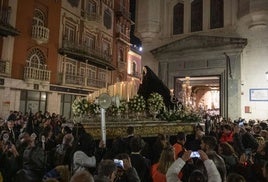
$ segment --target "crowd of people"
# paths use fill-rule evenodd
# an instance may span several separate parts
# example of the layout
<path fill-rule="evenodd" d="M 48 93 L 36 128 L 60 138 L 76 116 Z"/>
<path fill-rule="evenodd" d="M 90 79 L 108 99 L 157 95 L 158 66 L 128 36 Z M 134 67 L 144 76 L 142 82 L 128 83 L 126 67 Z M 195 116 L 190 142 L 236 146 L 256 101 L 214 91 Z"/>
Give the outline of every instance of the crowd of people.
<path fill-rule="evenodd" d="M 206 117 L 203 124 L 196 124 L 192 133 L 186 133 L 180 131 L 172 138 L 166 133 L 159 133 L 151 142 L 139 135 L 135 134 L 135 127 L 127 126 L 125 135 L 112 139 L 109 145 L 100 140 L 94 139 L 91 134 L 86 132 L 82 124 L 74 124 L 73 128 L 63 124 L 64 118 L 56 114 L 38 112 L 34 114 L 23 114 L 13 110 L 8 118 L 0 123 L 0 182 L 50 182 L 94 182 L 176 182 L 180 181 L 187 182 L 247 182 L 268 182 L 268 121 L 246 121 L 240 118 L 234 121 L 216 117 Z"/>

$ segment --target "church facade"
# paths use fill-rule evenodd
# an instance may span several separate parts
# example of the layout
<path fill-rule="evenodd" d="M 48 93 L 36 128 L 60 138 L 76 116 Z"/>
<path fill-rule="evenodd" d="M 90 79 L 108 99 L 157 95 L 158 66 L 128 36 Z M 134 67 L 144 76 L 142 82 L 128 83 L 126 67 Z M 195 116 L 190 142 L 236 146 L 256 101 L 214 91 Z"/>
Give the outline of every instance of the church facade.
<path fill-rule="evenodd" d="M 219 79 L 220 97 L 220 114 L 224 117 L 228 117 L 233 120 L 241 117 L 247 119 L 268 119 L 268 82 L 265 75 L 268 70 L 268 1 L 266 0 L 198 0 L 187 1 L 175 0 L 146 0 L 146 1 L 136 1 L 136 12 L 135 29 L 136 35 L 141 39 L 143 47 L 142 60 L 142 64 L 148 66 L 155 71 L 160 79 L 171 89 L 175 89 L 175 94 L 179 94 L 179 88 L 177 84 L 177 78 L 188 77 L 200 77 L 217 76 Z"/>

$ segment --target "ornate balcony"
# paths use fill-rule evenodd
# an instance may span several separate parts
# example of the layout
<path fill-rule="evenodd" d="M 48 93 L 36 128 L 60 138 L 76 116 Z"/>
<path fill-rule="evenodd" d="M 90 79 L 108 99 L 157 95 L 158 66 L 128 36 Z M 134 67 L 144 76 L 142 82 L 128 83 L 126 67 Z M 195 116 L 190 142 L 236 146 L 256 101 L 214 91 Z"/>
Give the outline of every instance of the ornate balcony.
<path fill-rule="evenodd" d="M 0 14 L 0 36 L 14 36 L 19 35 L 20 32 L 17 29 L 10 25 L 10 16 L 12 11 L 11 7 L 1 7 Z"/>
<path fill-rule="evenodd" d="M 50 82 L 51 71 L 49 70 L 47 70 L 47 66 L 42 64 L 28 64 L 28 65 L 24 67 L 24 78 L 25 82 L 32 84 L 35 83 L 39 83 L 44 85 L 48 85 Z"/>
<path fill-rule="evenodd" d="M 49 29 L 43 26 L 33 25 L 32 28 L 32 38 L 38 43 L 36 44 L 40 44 L 47 43 L 49 39 Z"/>
<path fill-rule="evenodd" d="M 129 45 L 130 45 L 130 37 L 127 35 L 121 32 L 117 32 L 116 34 L 116 38 Z"/>
<path fill-rule="evenodd" d="M 11 72 L 10 66 L 10 62 L 5 60 L 0 60 L 0 76 L 5 76 L 9 77 L 10 75 L 10 70 Z"/>
<path fill-rule="evenodd" d="M 88 21 L 92 21 L 101 22 L 101 16 L 100 15 L 96 13 L 92 13 L 82 12 L 82 17 Z"/>
<path fill-rule="evenodd" d="M 120 4 L 117 4 L 116 7 L 115 11 L 117 16 L 122 16 L 130 20 L 131 18 L 131 14 L 128 9 L 124 6 Z"/>
<path fill-rule="evenodd" d="M 62 47 L 59 51 L 60 54 L 66 55 L 74 59 L 83 60 L 88 60 L 90 64 L 95 65 L 99 67 L 101 67 L 105 69 L 108 68 L 109 70 L 113 70 L 115 69 L 111 62 L 112 60 L 112 55 L 106 54 L 99 48 L 92 48 L 85 45 L 79 44 L 65 40 L 63 40 Z"/>
<path fill-rule="evenodd" d="M 94 78 L 87 78 L 83 76 L 79 75 L 69 74 L 60 73 L 58 76 L 59 79 L 58 80 L 59 84 L 66 85 L 71 85 L 81 87 L 90 87 L 101 88 L 105 87 L 106 83 L 105 81 L 96 79 Z"/>

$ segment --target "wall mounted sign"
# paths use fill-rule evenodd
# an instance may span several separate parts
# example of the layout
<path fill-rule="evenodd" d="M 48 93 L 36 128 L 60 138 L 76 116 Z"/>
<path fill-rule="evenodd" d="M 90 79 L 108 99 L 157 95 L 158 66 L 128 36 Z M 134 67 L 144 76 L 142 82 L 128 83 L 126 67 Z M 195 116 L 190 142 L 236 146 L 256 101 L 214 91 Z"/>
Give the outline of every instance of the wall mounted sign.
<path fill-rule="evenodd" d="M 250 101 L 268 101 L 268 88 L 260 88 L 256 89 L 251 89 L 249 90 L 250 94 L 249 92 Z"/>

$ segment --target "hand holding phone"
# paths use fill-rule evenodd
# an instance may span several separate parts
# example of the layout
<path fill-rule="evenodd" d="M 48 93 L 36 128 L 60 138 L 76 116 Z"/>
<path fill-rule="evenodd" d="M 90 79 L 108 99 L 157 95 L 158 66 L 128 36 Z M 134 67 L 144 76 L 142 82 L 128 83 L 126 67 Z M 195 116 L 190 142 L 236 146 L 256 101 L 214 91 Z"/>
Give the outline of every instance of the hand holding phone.
<path fill-rule="evenodd" d="M 115 159 L 114 160 L 114 164 L 115 162 L 116 166 L 123 169 L 124 167 L 124 165 L 123 160 Z"/>
<path fill-rule="evenodd" d="M 198 151 L 192 151 L 190 157 L 193 158 L 200 158 L 200 155 Z"/>

